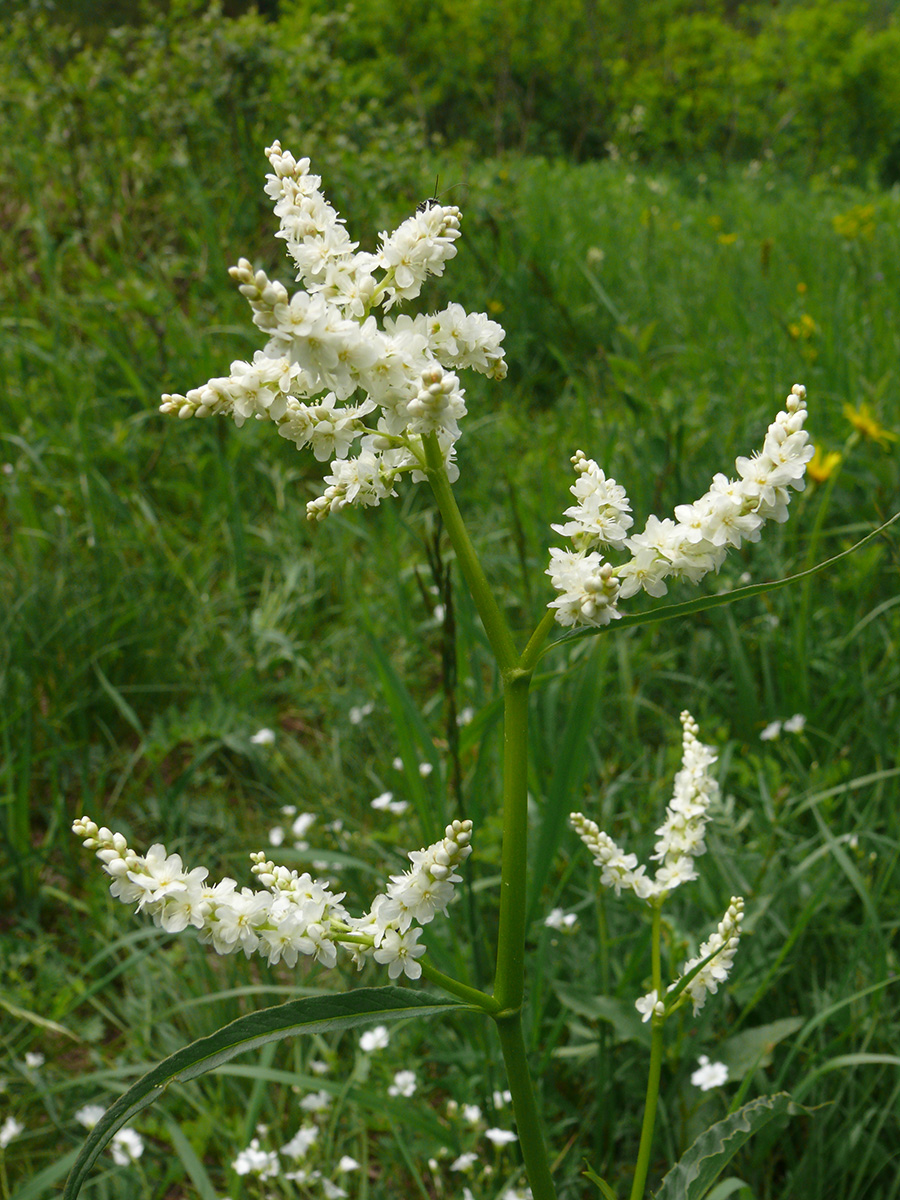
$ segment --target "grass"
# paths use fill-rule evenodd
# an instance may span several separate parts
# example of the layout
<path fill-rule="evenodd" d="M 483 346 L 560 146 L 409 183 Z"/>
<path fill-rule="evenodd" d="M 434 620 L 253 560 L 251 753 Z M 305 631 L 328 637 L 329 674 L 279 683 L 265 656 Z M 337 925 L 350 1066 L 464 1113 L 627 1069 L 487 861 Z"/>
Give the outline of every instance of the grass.
<path fill-rule="evenodd" d="M 436 965 L 489 983 L 498 853 L 498 707 L 485 641 L 421 490 L 374 511 L 310 528 L 302 516 L 318 467 L 261 428 L 167 421 L 155 413 L 159 392 L 198 384 L 256 348 L 248 315 L 224 268 L 246 251 L 276 265 L 257 197 L 258 178 L 223 178 L 198 192 L 189 168 L 173 174 L 158 212 L 202 214 L 175 227 L 96 202 L 89 218 L 33 202 L 42 177 L 14 178 L 15 221 L 0 246 L 4 264 L 0 453 L 0 789 L 6 850 L 1 989 L 5 1089 L 0 1108 L 26 1126 L 1 1154 L 0 1194 L 26 1200 L 59 1193 L 80 1104 L 109 1101 L 158 1058 L 260 1004 L 357 980 L 213 957 L 189 937 L 171 938 L 128 918 L 68 829 L 86 811 L 146 846 L 155 840 L 248 883 L 247 851 L 263 843 L 286 803 L 317 815 L 306 851 L 283 850 L 289 865 L 332 860 L 355 908 L 457 807 L 475 820 L 475 849 L 462 902 L 428 940 Z M 564 821 L 579 806 L 630 847 L 646 854 L 676 767 L 678 711 L 688 706 L 719 750 L 724 803 L 698 883 L 672 911 L 666 937 L 672 966 L 696 950 L 736 890 L 747 897 L 749 931 L 727 990 L 669 1039 L 652 1180 L 706 1122 L 723 1115 L 732 1092 L 699 1093 L 688 1081 L 700 1052 L 738 1064 L 753 1096 L 786 1087 L 815 1112 L 747 1145 L 733 1170 L 756 1200 L 890 1200 L 897 1195 L 898 1083 L 897 544 L 886 537 L 812 582 L 681 624 L 633 628 L 547 654 L 533 700 L 533 974 L 528 1022 L 563 1196 L 582 1196 L 584 1159 L 621 1191 L 634 1155 L 648 1052 L 632 999 L 646 989 L 648 928 L 637 908 L 596 892 L 594 871 Z M 723 579 L 780 577 L 840 550 L 898 509 L 897 443 L 864 437 L 843 412 L 866 401 L 887 431 L 898 426 L 898 196 L 811 188 L 769 170 L 710 179 L 516 159 L 440 163 L 441 179 L 463 178 L 464 242 L 426 302 L 488 309 L 508 330 L 509 382 L 471 385 L 459 500 L 518 628 L 528 628 L 546 603 L 546 545 L 567 499 L 568 456 L 579 445 L 626 485 L 639 519 L 701 493 L 712 473 L 755 446 L 791 382 L 807 383 L 814 442 L 844 455 L 838 474 L 794 500 L 790 522 L 728 562 Z M 301 1123 L 301 1096 L 323 1089 L 331 1096 L 310 1161 L 361 1198 L 458 1190 L 463 1177 L 485 1198 L 517 1184 L 517 1149 L 491 1149 L 482 1131 L 511 1121 L 492 1096 L 503 1083 L 498 1048 L 477 1024 L 397 1029 L 387 1050 L 366 1056 L 354 1037 L 283 1045 L 167 1094 L 139 1123 L 148 1148 L 134 1168 L 104 1163 L 85 1193 L 95 1198 L 268 1195 L 228 1166 L 264 1123 L 263 1146 L 282 1146 Z M 761 743 L 763 726 L 801 711 L 804 732 Z M 411 1067 L 419 1079 L 415 1101 L 385 1095 L 395 1072 Z M 412 803 L 403 816 L 372 813 L 370 799 L 386 789 Z M 569 936 L 542 924 L 556 904 L 579 914 Z M 472 1177 L 448 1169 L 468 1149 L 481 1155 Z M 424 195 L 436 170 L 405 162 L 392 169 L 422 175 Z M 363 1164 L 358 1174 L 333 1174 L 342 1154 Z M 249 740 L 263 725 L 278 732 L 273 748 Z M 482 1123 L 467 1121 L 462 1105 L 478 1103 Z M 40 1070 L 22 1065 L 37 1050 L 48 1060 Z M 351 707 L 375 706 L 356 724 Z"/>

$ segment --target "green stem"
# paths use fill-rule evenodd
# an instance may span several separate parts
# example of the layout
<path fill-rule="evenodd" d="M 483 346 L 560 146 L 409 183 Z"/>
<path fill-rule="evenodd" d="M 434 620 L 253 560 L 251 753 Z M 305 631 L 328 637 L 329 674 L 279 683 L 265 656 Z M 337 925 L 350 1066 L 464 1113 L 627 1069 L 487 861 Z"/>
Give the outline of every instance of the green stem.
<path fill-rule="evenodd" d="M 503 837 L 501 852 L 500 907 L 494 997 L 503 1009 L 520 1009 L 524 993 L 524 949 L 526 916 L 527 850 L 527 741 L 529 672 L 518 672 L 506 678 L 504 689 Z"/>
<path fill-rule="evenodd" d="M 651 1152 L 658 1098 L 663 1054 L 665 1017 L 658 1017 L 654 1014 L 652 1021 L 651 1053 L 642 1129 L 630 1200 L 642 1200 L 645 1190 Z M 661 907 L 657 904 L 653 908 L 651 943 L 652 975 L 653 984 L 658 1000 L 662 993 L 661 970 Z"/>
<path fill-rule="evenodd" d="M 516 666 L 518 658 L 507 623 L 495 599 L 470 539 L 451 488 L 436 435 L 430 434 L 423 439 L 429 482 L 457 558 L 500 668 L 504 674 Z"/>
<path fill-rule="evenodd" d="M 427 962 L 421 960 L 422 975 L 431 982 L 466 1002 L 475 1006 L 492 1016 L 500 1012 L 500 1006 L 494 998 L 479 990 L 456 980 L 442 972 Z"/>
<path fill-rule="evenodd" d="M 554 626 L 556 614 L 555 610 L 548 609 L 537 626 L 519 660 L 519 666 L 526 670 L 533 670 L 545 641 L 550 632 Z"/>
<path fill-rule="evenodd" d="M 552 627 L 553 613 L 548 613 L 540 623 L 520 660 L 506 621 L 494 597 L 470 539 L 452 491 L 435 434 L 423 438 L 429 482 L 462 571 L 502 674 L 504 698 L 503 836 L 501 854 L 500 913 L 492 1015 L 497 1024 L 512 1097 L 520 1144 L 534 1200 L 557 1200 L 526 1054 L 521 1022 L 525 966 L 527 829 L 528 695 L 532 672 L 542 645 Z M 423 974 L 432 979 L 431 970 L 423 965 Z M 458 996 L 461 985 L 452 982 Z M 486 1011 L 483 999 L 475 1002 Z"/>
<path fill-rule="evenodd" d="M 495 1018 L 504 1057 L 521 1150 L 534 1200 L 556 1200 L 556 1191 L 552 1178 L 540 1119 L 528 1066 L 521 1021 L 521 1010 Z"/>

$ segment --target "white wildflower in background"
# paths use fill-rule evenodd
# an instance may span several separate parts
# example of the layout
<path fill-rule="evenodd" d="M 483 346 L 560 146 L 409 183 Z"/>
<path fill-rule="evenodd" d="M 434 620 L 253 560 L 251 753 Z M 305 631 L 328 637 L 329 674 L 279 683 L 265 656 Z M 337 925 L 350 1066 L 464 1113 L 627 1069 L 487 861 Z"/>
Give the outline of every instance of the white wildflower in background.
<path fill-rule="evenodd" d="M 479 1123 L 482 1118 L 482 1111 L 479 1105 L 475 1104 L 463 1104 L 461 1112 L 464 1120 L 473 1125 Z"/>
<path fill-rule="evenodd" d="M 144 1149 L 143 1140 L 135 1130 L 126 1127 L 119 1130 L 113 1135 L 110 1145 L 111 1154 L 115 1163 L 121 1166 L 127 1166 L 136 1161 L 142 1156 Z"/>
<path fill-rule="evenodd" d="M 424 778 L 430 776 L 433 770 L 433 763 L 425 761 L 419 764 L 418 769 L 419 775 Z"/>
<path fill-rule="evenodd" d="M 296 1160 L 303 1158 L 318 1139 L 319 1133 L 318 1127 L 310 1124 L 300 1126 L 294 1135 L 281 1149 L 281 1154 Z"/>
<path fill-rule="evenodd" d="M 592 821 L 580 813 L 572 813 L 569 819 L 579 836 L 594 856 L 594 863 L 601 868 L 601 885 L 615 889 L 617 896 L 623 887 L 652 904 L 681 884 L 696 878 L 694 859 L 705 852 L 706 846 L 704 838 L 709 806 L 719 795 L 718 783 L 711 774 L 711 768 L 717 760 L 711 748 L 698 741 L 699 727 L 687 711 L 682 711 L 680 718 L 683 730 L 682 743 L 682 766 L 675 778 L 673 796 L 667 808 L 665 821 L 656 831 L 658 837 L 651 860 L 659 863 L 653 879 L 648 878 L 644 865 L 639 865 L 635 854 L 625 854 L 616 843 Z"/>
<path fill-rule="evenodd" d="M 365 1032 L 360 1036 L 359 1043 L 360 1050 L 366 1053 L 371 1053 L 377 1050 L 385 1049 L 388 1045 L 390 1039 L 389 1032 L 386 1026 L 380 1025 Z"/>
<path fill-rule="evenodd" d="M 319 1075 L 325 1075 L 329 1073 L 330 1069 L 329 1065 L 327 1062 L 320 1060 L 311 1060 L 308 1064 L 308 1068 L 312 1074 Z"/>
<path fill-rule="evenodd" d="M 297 160 L 276 142 L 265 151 L 272 168 L 265 186 L 281 225 L 278 234 L 294 262 L 301 288 L 293 293 L 242 258 L 230 271 L 268 342 L 248 362 L 234 361 L 229 373 L 185 394 L 164 394 L 160 410 L 182 418 L 229 415 L 239 427 L 248 418 L 275 423 L 278 433 L 301 449 L 308 447 L 318 461 L 332 460 L 323 494 L 307 506 L 312 521 L 350 505 L 370 506 L 393 494 L 399 478 L 424 479 L 424 438 L 434 435 L 451 478 L 458 476 L 454 458 L 460 422 L 466 413 L 465 395 L 456 372 L 468 368 L 499 380 L 507 373 L 501 345 L 505 331 L 484 314 L 469 314 L 456 303 L 435 314 L 386 316 L 399 302 L 416 298 L 428 275 L 441 275 L 460 235 L 460 209 L 435 203 L 419 209 L 390 234 L 383 233 L 376 253 L 359 252 L 338 215 L 320 192 L 321 179 L 310 172 L 308 159 Z"/>
<path fill-rule="evenodd" d="M 471 1152 L 466 1152 L 457 1157 L 450 1165 L 450 1170 L 453 1171 L 465 1172 L 470 1170 L 479 1161 L 477 1153 Z"/>
<path fill-rule="evenodd" d="M 393 792 L 387 791 L 375 797 L 371 802 L 371 807 L 378 811 L 385 811 L 389 809 L 393 799 Z"/>
<path fill-rule="evenodd" d="M 503 1090 L 494 1090 L 492 1094 L 493 1103 L 495 1108 L 502 1108 L 507 1104 L 511 1103 L 512 1099 L 511 1091 L 507 1089 Z"/>
<path fill-rule="evenodd" d="M 349 1155 L 342 1156 L 337 1165 L 337 1171 L 345 1173 L 361 1169 L 361 1164 Z"/>
<path fill-rule="evenodd" d="M 251 743 L 257 745 L 272 745 L 276 740 L 276 735 L 274 731 L 268 728 L 262 728 L 249 738 Z"/>
<path fill-rule="evenodd" d="M 761 741 L 767 741 L 777 739 L 780 735 L 782 728 L 782 721 L 776 720 L 766 725 L 759 735 Z"/>
<path fill-rule="evenodd" d="M 26 1052 L 24 1058 L 26 1068 L 33 1070 L 38 1070 L 44 1066 L 46 1060 L 44 1055 L 39 1052 Z"/>
<path fill-rule="evenodd" d="M 783 727 L 784 731 L 788 733 L 801 733 L 805 727 L 806 721 L 805 715 L 798 713 L 784 721 Z"/>
<path fill-rule="evenodd" d="M 348 716 L 351 724 L 356 725 L 361 724 L 366 717 L 371 714 L 374 709 L 374 702 L 369 701 L 360 706 L 351 706 Z"/>
<path fill-rule="evenodd" d="M 299 1107 L 306 1112 L 319 1112 L 324 1111 L 330 1107 L 333 1102 L 333 1098 L 329 1092 L 325 1091 L 318 1091 L 306 1095 L 300 1102 Z"/>
<path fill-rule="evenodd" d="M 348 1194 L 345 1190 L 323 1175 L 320 1179 L 322 1190 L 327 1200 L 343 1200 Z"/>
<path fill-rule="evenodd" d="M 456 883 L 462 880 L 455 870 L 471 853 L 471 821 L 451 821 L 441 840 L 421 850 L 408 852 L 412 868 L 391 878 L 385 893 L 376 896 L 368 913 L 356 919 L 343 906 L 344 893 L 333 893 L 327 882 L 272 863 L 261 850 L 251 854 L 252 872 L 263 886 L 263 891 L 241 888 L 230 877 L 209 885 L 204 866 L 185 871 L 180 855 L 168 855 L 163 844 L 154 844 L 143 857 L 129 847 L 123 835 L 101 827 L 85 816 L 73 823 L 73 831 L 93 850 L 112 879 L 110 894 L 147 912 L 168 933 L 195 926 L 202 942 L 211 943 L 218 953 L 259 953 L 272 965 L 282 961 L 292 968 L 300 955 L 312 956 L 325 967 L 334 967 L 339 946 L 347 949 L 360 968 L 369 957 L 388 967 L 389 977 L 420 978 L 425 947 L 419 941 L 422 929 L 438 912 L 446 913 Z M 291 830 L 304 831 L 314 819 L 313 814 L 299 814 Z"/>
<path fill-rule="evenodd" d="M 517 1135 L 513 1132 L 494 1127 L 486 1130 L 484 1136 L 495 1146 L 501 1146 L 509 1144 L 518 1140 Z"/>
<path fill-rule="evenodd" d="M 84 1106 L 75 1112 L 74 1119 L 80 1124 L 89 1130 L 93 1129 L 105 1113 L 105 1109 L 102 1105 L 96 1104 L 90 1104 Z"/>
<path fill-rule="evenodd" d="M 650 516 L 642 532 L 627 536 L 632 524 L 631 507 L 623 488 L 580 450 L 571 458 L 578 478 L 570 490 L 579 502 L 564 512 L 571 520 L 552 529 L 571 540 L 574 550 L 551 548 L 548 574 L 558 597 L 548 605 L 556 611 L 556 621 L 563 626 L 603 626 L 622 615 L 617 605 L 642 590 L 655 597 L 666 595 L 668 578 L 698 583 L 705 575 L 719 570 L 729 549 L 759 540 L 761 527 L 768 520 L 785 522 L 791 489 L 804 490 L 806 465 L 814 452 L 803 426 L 807 415 L 805 387 L 794 384 L 782 410 L 768 428 L 761 451 L 750 458 L 740 457 L 735 461 L 737 481 L 717 473 L 708 491 L 696 502 L 676 506 L 673 519 Z M 617 564 L 604 560 L 607 550 L 631 552 L 629 558 Z"/>
<path fill-rule="evenodd" d="M 417 1089 L 417 1081 L 415 1073 L 410 1070 L 402 1070 L 395 1073 L 392 1084 L 388 1089 L 388 1095 L 396 1097 L 409 1097 L 413 1096 Z"/>
<path fill-rule="evenodd" d="M 259 1138 L 253 1138 L 248 1147 L 240 1152 L 237 1157 L 232 1163 L 232 1169 L 239 1175 L 256 1175 L 261 1179 L 276 1178 L 280 1173 L 280 1167 L 277 1152 L 261 1150 Z"/>
<path fill-rule="evenodd" d="M 543 922 L 549 928 L 562 931 L 569 931 L 573 929 L 577 922 L 577 914 L 573 913 L 567 913 L 561 908 L 553 908 Z"/>
<path fill-rule="evenodd" d="M 12 1116 L 8 1116 L 0 1127 L 0 1149 L 4 1149 L 17 1137 L 24 1131 L 24 1125 Z"/>
<path fill-rule="evenodd" d="M 707 1055 L 700 1055 L 698 1059 L 698 1069 L 691 1074 L 691 1084 L 703 1091 L 706 1091 L 725 1084 L 728 1079 L 728 1067 L 722 1062 L 711 1062 Z"/>

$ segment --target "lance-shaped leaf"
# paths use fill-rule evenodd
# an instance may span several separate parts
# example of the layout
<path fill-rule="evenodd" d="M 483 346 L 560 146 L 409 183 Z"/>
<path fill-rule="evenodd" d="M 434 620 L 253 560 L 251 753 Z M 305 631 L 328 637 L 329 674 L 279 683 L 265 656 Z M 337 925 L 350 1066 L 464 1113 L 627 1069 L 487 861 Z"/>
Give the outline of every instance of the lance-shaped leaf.
<path fill-rule="evenodd" d="M 777 1117 L 794 1115 L 810 1111 L 795 1104 L 786 1092 L 755 1099 L 712 1126 L 697 1138 L 674 1167 L 667 1173 L 654 1200 L 702 1200 L 733 1156 L 751 1136 Z"/>
<path fill-rule="evenodd" d="M 340 1031 L 372 1022 L 429 1016 L 452 1011 L 468 1011 L 468 1006 L 404 988 L 385 987 L 381 988 L 363 988 L 343 994 L 307 997 L 249 1014 L 180 1050 L 146 1074 L 110 1107 L 91 1132 L 67 1180 L 63 1200 L 74 1200 L 94 1162 L 115 1133 L 140 1111 L 155 1101 L 170 1084 L 184 1082 L 209 1072 L 238 1055 L 273 1041 L 301 1034 Z"/>

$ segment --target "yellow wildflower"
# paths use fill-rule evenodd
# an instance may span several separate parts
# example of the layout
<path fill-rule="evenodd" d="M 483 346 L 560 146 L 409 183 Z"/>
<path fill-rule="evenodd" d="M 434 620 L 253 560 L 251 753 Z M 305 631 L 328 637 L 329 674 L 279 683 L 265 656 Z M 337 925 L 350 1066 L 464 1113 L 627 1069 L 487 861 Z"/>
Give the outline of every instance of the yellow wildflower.
<path fill-rule="evenodd" d="M 862 403 L 855 410 L 851 404 L 845 403 L 843 407 L 843 413 L 845 417 L 858 432 L 887 449 L 891 441 L 900 441 L 900 434 L 889 430 L 880 423 L 867 403 Z"/>
<path fill-rule="evenodd" d="M 842 455 L 836 451 L 824 453 L 820 447 L 816 445 L 814 455 L 807 465 L 806 471 L 807 477 L 816 483 L 823 483 L 828 480 L 842 460 Z"/>
<path fill-rule="evenodd" d="M 719 244 L 724 246 L 733 245 L 737 240 L 737 233 L 718 233 L 717 240 Z"/>

